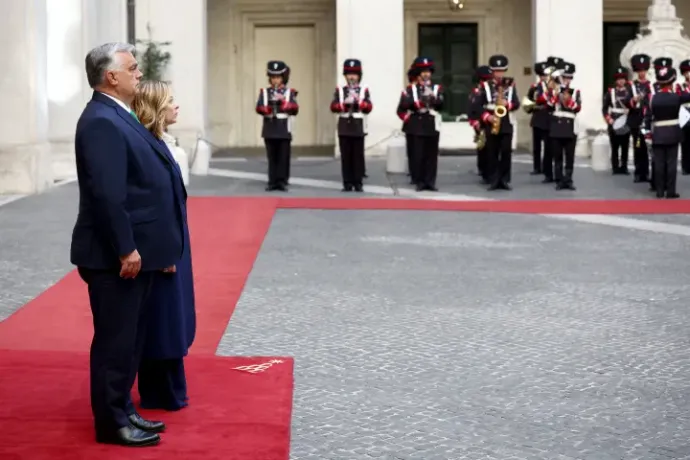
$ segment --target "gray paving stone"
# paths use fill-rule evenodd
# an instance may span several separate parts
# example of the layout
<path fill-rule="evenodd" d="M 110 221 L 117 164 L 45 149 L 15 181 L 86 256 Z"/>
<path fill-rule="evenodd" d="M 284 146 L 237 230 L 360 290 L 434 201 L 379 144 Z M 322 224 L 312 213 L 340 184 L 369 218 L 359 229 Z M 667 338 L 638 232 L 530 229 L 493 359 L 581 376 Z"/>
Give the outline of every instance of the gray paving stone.
<path fill-rule="evenodd" d="M 559 221 L 537 216 L 504 216 L 487 214 L 284 210 L 277 215 L 218 352 L 222 354 L 284 354 L 296 357 L 296 384 L 292 458 L 357 459 L 363 458 L 410 459 L 568 459 L 688 458 L 686 434 L 690 428 L 690 354 L 687 350 L 689 288 L 685 282 L 690 263 L 677 252 L 688 243 L 681 237 Z"/>
<path fill-rule="evenodd" d="M 690 426 L 688 329 L 687 238 L 522 215 L 366 211 L 279 211 L 219 350 L 220 354 L 286 354 L 296 356 L 296 387 L 292 451 L 295 459 L 344 460 L 379 459 L 464 459 L 627 460 L 690 459 L 687 433 Z M 69 241 L 78 202 L 74 183 L 0 207 L 0 321 L 72 269 L 68 261 Z M 573 197 L 630 198 L 649 196 L 643 188 L 624 178 L 577 169 L 578 190 Z M 207 196 L 265 195 L 262 182 L 193 176 L 189 194 Z M 471 172 L 473 159 L 443 157 L 440 183 L 445 191 L 482 196 Z M 501 195 L 506 200 L 562 197 L 528 176 L 529 165 L 515 164 L 515 192 Z M 338 181 L 338 163 L 307 163 L 293 167 L 293 176 Z M 341 192 L 292 186 L 289 196 L 342 196 Z M 369 182 L 387 186 L 384 162 L 371 161 Z M 644 216 L 635 217 L 690 226 L 688 216 Z M 228 168 L 263 171 L 260 167 L 225 163 Z M 688 179 L 680 178 L 682 194 Z"/>

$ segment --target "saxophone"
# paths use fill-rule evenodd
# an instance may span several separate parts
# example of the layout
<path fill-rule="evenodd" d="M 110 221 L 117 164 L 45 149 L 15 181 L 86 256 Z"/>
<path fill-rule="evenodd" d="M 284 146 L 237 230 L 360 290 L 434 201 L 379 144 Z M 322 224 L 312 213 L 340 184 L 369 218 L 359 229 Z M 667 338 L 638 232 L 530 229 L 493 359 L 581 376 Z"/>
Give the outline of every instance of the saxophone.
<path fill-rule="evenodd" d="M 501 123 L 502 119 L 506 116 L 508 112 L 506 108 L 506 102 L 504 92 L 504 87 L 502 83 L 497 86 L 497 96 L 493 115 L 494 117 L 491 128 L 491 135 L 498 135 L 500 131 Z"/>

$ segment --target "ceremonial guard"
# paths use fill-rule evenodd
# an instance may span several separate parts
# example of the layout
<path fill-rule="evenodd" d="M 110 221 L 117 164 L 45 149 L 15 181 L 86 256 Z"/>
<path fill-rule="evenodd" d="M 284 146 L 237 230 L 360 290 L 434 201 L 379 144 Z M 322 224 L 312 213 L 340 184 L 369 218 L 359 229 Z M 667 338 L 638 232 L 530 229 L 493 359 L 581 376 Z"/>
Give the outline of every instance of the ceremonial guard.
<path fill-rule="evenodd" d="M 486 139 L 489 162 L 490 185 L 489 190 L 511 190 L 510 181 L 512 158 L 512 139 L 514 130 L 511 113 L 519 109 L 520 103 L 513 79 L 504 76 L 509 64 L 507 57 L 500 55 L 494 55 L 489 60 L 489 66 L 492 70 L 493 78 L 482 85 L 481 97 L 477 97 L 472 112 L 481 112 L 480 118 Z"/>
<path fill-rule="evenodd" d="M 547 66 L 547 62 L 537 62 L 534 66 L 535 73 L 538 77 L 538 81 L 530 86 L 526 97 L 529 104 L 523 104 L 523 108 L 527 113 L 531 115 L 530 125 L 532 130 L 533 166 L 532 175 L 538 175 L 544 173 L 542 154 L 544 151 L 544 158 L 547 158 L 545 153 L 548 148 L 548 134 L 550 118 L 545 102 L 541 97 L 548 91 L 547 84 L 548 76 L 546 72 Z M 537 103 L 539 99 L 543 103 Z"/>
<path fill-rule="evenodd" d="M 634 160 L 635 169 L 634 176 L 634 182 L 645 182 L 649 181 L 649 155 L 646 144 L 641 133 L 644 105 L 649 100 L 649 95 L 654 92 L 654 86 L 647 78 L 647 73 L 651 65 L 651 60 L 650 56 L 643 54 L 638 54 L 631 57 L 631 66 L 636 78 L 630 83 L 630 87 L 632 95 L 631 107 L 627 119 L 627 123 L 631 131 L 631 136 L 633 144 Z"/>
<path fill-rule="evenodd" d="M 653 65 L 656 72 L 663 68 L 673 68 L 673 62 L 672 58 L 666 57 L 660 57 L 653 60 Z M 647 145 L 648 157 L 650 160 L 650 184 L 649 191 L 654 192 L 656 191 L 656 184 L 654 178 L 656 176 L 655 171 L 655 164 L 653 160 L 652 153 Z M 651 91 L 648 96 L 653 95 L 661 89 L 661 84 L 656 80 L 651 86 Z M 646 107 L 651 99 L 649 97 L 644 101 L 643 108 L 643 114 L 647 107 Z"/>
<path fill-rule="evenodd" d="M 554 160 L 554 175 L 557 190 L 575 190 L 573 179 L 574 162 L 577 139 L 577 134 L 575 128 L 575 119 L 581 108 L 581 92 L 570 85 L 575 71 L 575 64 L 563 62 L 560 81 L 552 84 L 547 94 L 547 103 L 550 108 L 549 133 L 549 151 Z"/>
<path fill-rule="evenodd" d="M 682 151 L 681 156 L 681 169 L 683 175 L 690 175 L 690 123 L 687 123 L 683 128 L 683 138 L 681 146 Z M 690 93 L 690 60 L 685 60 L 680 63 L 680 71 L 684 78 L 684 81 L 678 85 L 683 93 Z M 690 112 L 690 104 L 684 104 L 684 108 Z"/>
<path fill-rule="evenodd" d="M 347 59 L 343 65 L 343 74 L 346 80 L 346 85 L 337 87 L 330 107 L 332 112 L 338 114 L 338 120 L 337 127 L 341 160 L 341 166 L 343 185 L 343 191 L 348 192 L 353 191 L 362 192 L 365 160 L 364 148 L 367 131 L 366 117 L 373 109 L 368 88 L 361 85 L 362 71 L 361 61 L 354 59 Z"/>
<path fill-rule="evenodd" d="M 477 167 L 478 173 L 482 178 L 483 183 L 488 184 L 490 180 L 488 164 L 489 160 L 486 148 L 486 138 L 481 122 L 481 116 L 483 112 L 481 108 L 481 101 L 476 100 L 483 98 L 483 87 L 484 83 L 492 79 L 492 72 L 489 66 L 484 65 L 477 68 L 476 74 L 477 86 L 471 92 L 469 96 L 469 111 L 468 118 L 471 125 L 475 131 L 475 139 L 477 155 Z"/>
<path fill-rule="evenodd" d="M 682 131 L 679 124 L 678 114 L 682 105 L 690 102 L 690 93 L 678 93 L 675 89 L 676 71 L 671 67 L 659 67 L 655 72 L 659 90 L 649 97 L 649 102 L 645 107 L 644 123 L 645 137 L 651 141 L 654 166 L 654 181 L 656 185 L 656 198 L 680 198 L 676 191 L 677 161 L 679 144 L 682 139 Z"/>
<path fill-rule="evenodd" d="M 630 143 L 630 128 L 627 122 L 627 114 L 631 107 L 633 97 L 628 78 L 628 70 L 623 67 L 618 67 L 614 74 L 614 78 L 615 84 L 609 88 L 605 95 L 602 108 L 602 113 L 608 125 L 608 132 L 611 149 L 611 165 L 613 174 L 620 174 L 629 175 L 628 166 L 628 158 Z"/>
<path fill-rule="evenodd" d="M 286 86 L 289 81 L 289 69 L 283 61 L 269 61 L 267 68 L 268 81 L 270 86 L 261 89 L 256 106 L 256 112 L 263 117 L 262 137 L 265 143 L 268 161 L 268 178 L 267 191 L 286 191 L 288 186 L 292 135 L 292 118 L 298 114 L 299 109 L 296 99 L 297 91 Z"/>
<path fill-rule="evenodd" d="M 444 96 L 441 86 L 432 84 L 431 79 L 434 68 L 434 62 L 429 58 L 417 57 L 413 63 L 416 79 L 402 94 L 398 106 L 397 113 L 407 125 L 407 132 L 412 145 L 411 154 L 413 166 L 412 171 L 417 191 L 437 191 L 436 184 L 439 148 L 439 140 L 441 124 L 441 117 L 439 111 L 443 108 Z"/>
<path fill-rule="evenodd" d="M 402 131 L 405 135 L 406 151 L 408 167 L 408 177 L 410 177 L 410 184 L 414 185 L 418 184 L 413 170 L 414 164 L 412 157 L 412 143 L 411 136 L 408 131 L 408 123 L 411 112 L 407 110 L 400 112 L 401 108 L 399 105 L 397 114 L 400 119 L 403 120 L 402 127 Z M 405 96 L 410 86 L 416 81 L 417 73 L 415 69 L 411 66 L 407 73 L 408 85 L 402 92 L 402 96 Z"/>

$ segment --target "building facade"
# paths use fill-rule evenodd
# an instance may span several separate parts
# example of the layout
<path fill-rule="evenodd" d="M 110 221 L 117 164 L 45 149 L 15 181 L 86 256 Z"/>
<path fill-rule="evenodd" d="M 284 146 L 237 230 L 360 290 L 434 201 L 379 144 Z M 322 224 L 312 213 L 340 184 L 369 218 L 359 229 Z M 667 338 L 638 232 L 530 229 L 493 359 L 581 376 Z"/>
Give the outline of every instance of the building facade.
<path fill-rule="evenodd" d="M 253 114 L 259 87 L 266 84 L 265 65 L 271 59 L 285 60 L 292 69 L 291 85 L 299 91 L 300 113 L 295 125 L 295 146 L 335 146 L 335 120 L 328 110 L 334 87 L 342 81 L 341 62 L 349 56 L 363 60 L 364 83 L 371 88 L 375 109 L 369 119 L 368 155 L 382 154 L 401 124 L 394 113 L 410 62 L 419 54 L 433 58 L 437 65 L 436 81 L 444 85 L 448 100 L 441 137 L 441 148 L 472 148 L 472 132 L 463 120 L 475 68 L 496 53 L 507 54 L 521 96 L 533 81 L 532 64 L 551 55 L 558 55 L 577 65 L 574 83 L 584 94 L 580 128 L 602 128 L 601 97 L 624 46 L 637 35 L 652 0 L 462 0 L 463 9 L 451 9 L 447 0 L 4 0 L 0 34 L 11 63 L 0 84 L 0 93 L 7 107 L 0 128 L 0 193 L 35 193 L 74 173 L 73 138 L 75 123 L 91 93 L 83 74 L 83 59 L 87 49 L 107 41 L 131 41 L 137 38 L 168 42 L 172 57 L 166 76 L 172 82 L 182 110 L 174 133 L 184 148 L 194 149 L 200 137 L 217 146 L 244 147 L 261 146 L 259 118 Z M 527 147 L 531 141 L 528 117 L 520 112 L 515 144 Z M 690 20 L 690 2 L 673 1 L 679 18 Z"/>

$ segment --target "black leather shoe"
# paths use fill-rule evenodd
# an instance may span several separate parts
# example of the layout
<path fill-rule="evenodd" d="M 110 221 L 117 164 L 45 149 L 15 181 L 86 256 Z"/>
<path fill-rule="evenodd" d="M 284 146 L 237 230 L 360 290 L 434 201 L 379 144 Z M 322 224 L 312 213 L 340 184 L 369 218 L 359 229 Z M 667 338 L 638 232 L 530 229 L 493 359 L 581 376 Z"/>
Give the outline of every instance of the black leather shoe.
<path fill-rule="evenodd" d="M 489 186 L 487 190 L 489 191 L 493 191 L 500 190 L 501 188 L 499 184 L 493 184 Z"/>
<path fill-rule="evenodd" d="M 165 431 L 165 424 L 160 421 L 150 421 L 143 418 L 137 413 L 128 416 L 130 423 L 135 427 L 141 430 L 153 433 L 159 433 Z"/>
<path fill-rule="evenodd" d="M 421 185 L 417 185 L 415 190 L 418 192 L 425 191 L 425 186 Z"/>
<path fill-rule="evenodd" d="M 546 177 L 548 178 L 543 179 L 542 182 L 543 184 L 547 184 L 554 183 L 554 179 L 550 178 Z"/>
<path fill-rule="evenodd" d="M 677 193 L 667 193 L 666 196 L 667 199 L 675 199 L 680 198 L 680 195 Z"/>
<path fill-rule="evenodd" d="M 343 187 L 342 191 L 345 192 L 351 192 L 353 190 L 353 186 L 349 184 L 344 184 Z"/>
<path fill-rule="evenodd" d="M 363 185 L 361 184 L 356 184 L 354 187 L 355 192 L 359 192 L 360 193 L 364 191 L 363 189 Z"/>
<path fill-rule="evenodd" d="M 160 443 L 161 438 L 157 433 L 147 432 L 133 426 L 126 427 L 123 427 L 112 433 L 97 433 L 96 440 L 99 443 L 108 444 L 112 444 L 130 447 L 141 447 L 154 446 Z"/>

